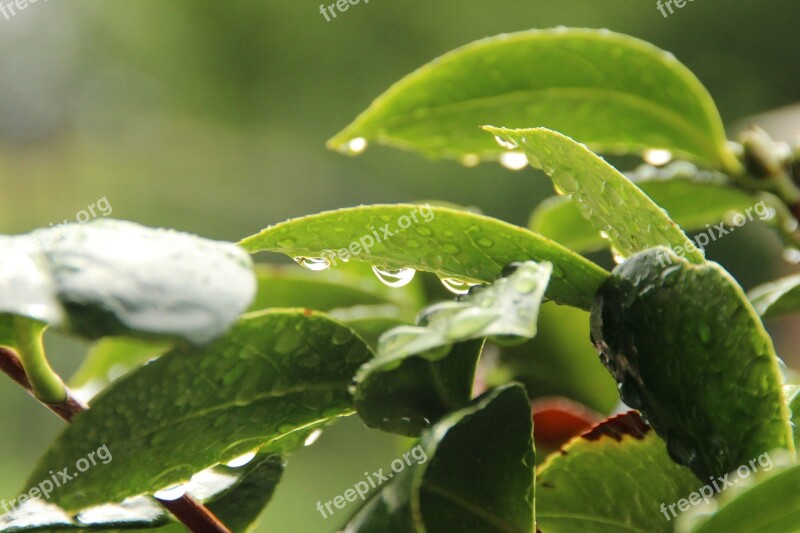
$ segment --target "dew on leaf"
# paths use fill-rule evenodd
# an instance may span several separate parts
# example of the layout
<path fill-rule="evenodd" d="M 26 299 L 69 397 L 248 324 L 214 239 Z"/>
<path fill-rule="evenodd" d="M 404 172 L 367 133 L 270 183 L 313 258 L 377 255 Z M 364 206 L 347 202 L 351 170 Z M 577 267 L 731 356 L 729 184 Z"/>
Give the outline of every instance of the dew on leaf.
<path fill-rule="evenodd" d="M 328 269 L 331 265 L 329 261 L 325 258 L 319 257 L 307 257 L 299 256 L 294 258 L 297 263 L 307 269 L 313 271 L 322 271 Z"/>
<path fill-rule="evenodd" d="M 397 288 L 407 285 L 412 281 L 416 273 L 416 270 L 412 268 L 405 268 L 395 269 L 383 266 L 373 266 L 372 269 L 379 280 L 384 284 L 390 287 Z"/>

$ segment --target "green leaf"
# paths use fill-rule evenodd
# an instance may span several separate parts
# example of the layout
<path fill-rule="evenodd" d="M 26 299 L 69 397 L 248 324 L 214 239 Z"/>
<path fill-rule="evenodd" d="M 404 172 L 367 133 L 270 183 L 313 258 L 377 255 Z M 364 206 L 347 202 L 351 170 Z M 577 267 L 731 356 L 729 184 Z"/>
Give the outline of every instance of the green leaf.
<path fill-rule="evenodd" d="M 789 399 L 789 407 L 791 414 L 791 419 L 794 430 L 794 441 L 796 448 L 800 441 L 800 387 L 796 387 L 792 395 Z"/>
<path fill-rule="evenodd" d="M 542 128 L 522 130 L 510 130 L 502 128 L 486 127 L 487 131 L 494 134 L 506 142 L 521 146 L 532 165 L 545 171 L 552 179 L 557 190 L 570 195 L 596 230 L 605 232 L 619 255 L 626 257 L 654 246 L 683 247 L 687 252 L 686 257 L 694 263 L 704 262 L 704 257 L 683 232 L 653 201 L 626 177 L 583 145 L 557 132 Z"/>
<path fill-rule="evenodd" d="M 179 232 L 152 229 L 132 223 L 105 219 L 85 224 L 68 224 L 13 237 L 0 236 L 0 251 L 4 258 L 4 268 L 0 276 L 0 312 L 28 317 L 88 338 L 121 335 L 176 337 L 197 344 L 207 343 L 224 332 L 252 300 L 255 290 L 252 262 L 245 252 L 233 244 L 212 241 Z"/>
<path fill-rule="evenodd" d="M 486 123 L 515 128 L 545 126 L 580 140 L 599 152 L 640 153 L 647 149 L 662 149 L 715 166 L 737 171 L 741 166 L 726 145 L 725 129 L 712 99 L 698 79 L 670 54 L 635 38 L 603 30 L 558 28 L 501 35 L 472 43 L 440 57 L 395 84 L 353 122 L 329 141 L 328 147 L 351 153 L 364 149 L 364 140 L 421 152 L 432 157 L 499 159 L 503 152 L 488 139 L 481 138 L 478 128 Z"/>
<path fill-rule="evenodd" d="M 71 513 L 94 504 L 120 501 L 129 496 L 152 492 L 187 481 L 194 473 L 219 463 L 224 463 L 255 449 L 263 453 L 282 453 L 302 443 L 309 432 L 353 411 L 347 387 L 355 371 L 369 356 L 369 348 L 349 330 L 321 314 L 308 311 L 285 310 L 247 315 L 225 336 L 204 349 L 176 349 L 118 381 L 96 399 L 91 410 L 79 415 L 54 443 L 31 475 L 29 485 L 49 477 L 48 472 L 70 466 L 105 444 L 114 460 L 93 467 L 53 492 L 50 500 Z"/>
<path fill-rule="evenodd" d="M 394 478 L 357 513 L 345 529 L 346 533 L 378 533 L 458 531 L 465 533 L 484 533 L 488 531 L 510 533 L 531 533 L 533 529 L 533 505 L 534 459 L 530 405 L 522 387 L 512 385 L 490 391 L 458 411 L 451 413 L 425 433 L 419 446 L 424 451 L 426 460 L 410 467 Z M 498 434 L 504 438 L 491 438 Z"/>
<path fill-rule="evenodd" d="M 789 415 L 782 391 L 782 379 L 771 339 L 740 288 L 727 272 L 715 263 L 692 265 L 662 247 L 633 256 L 615 269 L 611 278 L 599 291 L 591 316 L 592 338 L 606 365 L 619 383 L 622 399 L 631 407 L 641 410 L 658 434 L 666 440 L 671 457 L 677 462 L 688 466 L 702 479 L 727 473 L 762 453 L 778 448 L 793 450 Z"/>
<path fill-rule="evenodd" d="M 663 441 L 641 419 L 634 411 L 609 419 L 568 443 L 561 452 L 553 455 L 540 467 L 537 477 L 536 488 L 537 526 L 549 533 L 617 533 L 622 531 L 648 533 L 672 533 L 673 526 L 660 511 L 661 504 L 669 504 L 687 496 L 701 484 L 689 470 L 672 462 L 667 453 Z"/>
<path fill-rule="evenodd" d="M 270 227 L 240 242 L 249 252 L 268 251 L 284 253 L 292 257 L 322 258 L 336 266 L 342 257 L 338 252 L 370 237 L 373 242 L 368 253 L 362 252 L 348 259 L 393 268 L 411 268 L 435 273 L 444 278 L 460 278 L 468 281 L 489 282 L 498 276 L 505 265 L 515 261 L 533 260 L 553 263 L 553 273 L 546 297 L 558 302 L 587 309 L 591 306 L 591 297 L 608 274 L 600 267 L 563 247 L 532 232 L 492 218 L 447 208 L 405 204 L 366 206 L 337 210 L 290 220 Z M 399 229 L 403 219 L 410 221 L 412 212 L 422 213 L 426 217 L 404 230 Z M 393 233 L 390 237 L 383 237 L 383 229 Z M 379 235 L 380 241 L 374 240 L 373 231 Z"/>
<path fill-rule="evenodd" d="M 356 374 L 354 396 L 357 412 L 367 426 L 410 436 L 414 436 L 447 413 L 467 403 L 470 399 L 476 365 L 482 348 L 483 342 L 466 342 L 487 337 L 509 337 L 530 338 L 536 334 L 538 311 L 552 268 L 550 264 L 539 265 L 531 261 L 514 265 L 514 271 L 487 287 L 475 287 L 460 301 L 438 303 L 421 311 L 417 326 L 402 326 L 389 331 L 380 338 L 376 357 L 363 365 Z"/>
<path fill-rule="evenodd" d="M 501 366 L 487 377 L 489 386 L 514 381 L 523 383 L 531 399 L 556 396 L 563 396 L 581 403 L 603 414 L 608 414 L 619 402 L 619 396 L 615 380 L 606 373 L 593 346 L 587 342 L 576 342 L 576 339 L 589 339 L 589 314 L 578 309 L 547 303 L 540 308 L 538 334 L 528 342 L 515 346 L 501 346 Z"/>
<path fill-rule="evenodd" d="M 716 183 L 704 183 L 683 179 L 666 181 L 656 180 L 635 183 L 653 202 L 668 212 L 671 219 L 681 227 L 688 231 L 704 228 L 708 224 L 713 224 L 725 219 L 732 212 L 742 212 L 753 205 L 754 199 L 739 189 Z M 573 250 L 580 252 L 588 252 L 600 250 L 608 247 L 608 242 L 583 216 L 578 206 L 569 197 L 557 196 L 543 201 L 532 214 L 528 227 L 533 231 L 541 234 Z"/>
<path fill-rule="evenodd" d="M 314 272 L 289 266 L 261 264 L 256 266 L 255 270 L 258 283 L 258 291 L 251 306 L 251 310 L 279 307 L 303 307 L 326 312 L 336 309 L 357 306 L 373 306 L 391 304 L 399 309 L 415 312 L 424 304 L 424 296 L 420 284 L 414 283 L 399 288 L 386 286 L 377 279 L 370 267 L 362 263 L 350 263 L 337 268 L 319 272 Z"/>
<path fill-rule="evenodd" d="M 71 378 L 70 386 L 77 395 L 85 400 L 92 398 L 95 394 L 108 386 L 111 382 L 148 361 L 162 355 L 170 348 L 170 344 L 162 341 L 145 340 L 123 337 L 109 337 L 101 340 L 94 344 L 84 359 L 80 367 Z"/>
<path fill-rule="evenodd" d="M 755 477 L 737 479 L 735 473 L 731 480 L 742 481 L 737 486 L 723 492 L 714 504 L 696 509 L 696 513 L 681 518 L 675 530 L 681 533 L 714 533 L 723 531 L 727 533 L 745 533 L 758 532 L 781 533 L 797 533 L 800 520 L 800 464 L 773 470 L 774 462 L 767 456 L 770 471 L 765 471 L 760 461 L 755 463 L 755 468 L 760 470 Z"/>
<path fill-rule="evenodd" d="M 748 296 L 757 313 L 764 318 L 768 318 L 800 312 L 800 274 L 796 274 L 782 279 L 753 288 L 749 293 Z"/>

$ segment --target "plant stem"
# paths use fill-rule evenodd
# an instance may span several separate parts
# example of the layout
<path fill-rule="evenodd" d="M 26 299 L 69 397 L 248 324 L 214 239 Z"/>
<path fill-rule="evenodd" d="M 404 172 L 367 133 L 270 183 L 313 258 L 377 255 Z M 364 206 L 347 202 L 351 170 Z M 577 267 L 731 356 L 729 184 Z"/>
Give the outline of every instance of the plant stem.
<path fill-rule="evenodd" d="M 36 398 L 46 404 L 61 404 L 67 399 L 66 388 L 61 379 L 50 366 L 46 358 L 42 341 L 42 336 L 47 325 L 25 317 L 14 317 L 15 347 L 19 355 L 26 374 L 30 381 L 32 390 Z"/>
<path fill-rule="evenodd" d="M 0 369 L 27 392 L 55 414 L 67 422 L 71 422 L 76 414 L 89 410 L 87 406 L 77 398 L 61 382 L 64 389 L 65 399 L 59 403 L 51 403 L 44 401 L 35 393 L 21 361 L 13 351 L 0 347 Z M 175 500 L 156 500 L 171 513 L 186 527 L 194 533 L 231 533 L 229 529 L 206 507 L 186 494 Z"/>

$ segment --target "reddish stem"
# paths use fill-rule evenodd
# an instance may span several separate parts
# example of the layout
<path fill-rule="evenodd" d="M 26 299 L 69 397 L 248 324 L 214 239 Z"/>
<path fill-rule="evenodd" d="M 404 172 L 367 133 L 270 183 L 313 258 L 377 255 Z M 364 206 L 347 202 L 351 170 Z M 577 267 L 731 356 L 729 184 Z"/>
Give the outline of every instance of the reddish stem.
<path fill-rule="evenodd" d="M 158 502 L 178 519 L 185 526 L 194 533 L 231 533 L 229 529 L 206 507 L 187 494 L 175 500 L 164 500 L 156 498 Z M 13 351 L 0 347 L 0 369 L 23 388 L 27 393 L 36 399 L 32 391 L 30 383 L 19 359 Z M 67 422 L 71 422 L 76 415 L 84 411 L 88 410 L 88 406 L 75 397 L 69 389 L 67 389 L 67 398 L 63 403 L 55 404 L 40 403 Z"/>

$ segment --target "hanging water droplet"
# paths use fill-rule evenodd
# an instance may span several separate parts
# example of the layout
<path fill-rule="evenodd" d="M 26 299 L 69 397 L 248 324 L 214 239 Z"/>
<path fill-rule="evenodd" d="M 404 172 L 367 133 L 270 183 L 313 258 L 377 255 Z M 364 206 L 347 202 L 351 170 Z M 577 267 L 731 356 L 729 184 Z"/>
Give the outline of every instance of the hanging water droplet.
<path fill-rule="evenodd" d="M 310 433 L 304 442 L 304 446 L 310 446 L 316 442 L 322 434 L 322 430 L 321 429 L 317 429 Z"/>
<path fill-rule="evenodd" d="M 352 155 L 358 155 L 364 152 L 368 146 L 368 142 L 365 138 L 361 137 L 350 139 L 345 146 L 344 150 L 347 154 Z"/>
<path fill-rule="evenodd" d="M 412 268 L 393 269 L 388 267 L 380 266 L 373 266 L 372 269 L 375 274 L 381 282 L 390 287 L 398 288 L 409 284 L 413 279 L 416 273 L 416 270 Z"/>
<path fill-rule="evenodd" d="M 649 149 L 644 152 L 642 158 L 649 164 L 655 166 L 661 166 L 665 165 L 671 161 L 673 157 L 672 153 L 668 150 L 660 149 Z"/>
<path fill-rule="evenodd" d="M 242 455 L 226 463 L 227 466 L 231 468 L 238 468 L 247 464 L 251 462 L 256 456 L 256 452 L 249 452 Z"/>
<path fill-rule="evenodd" d="M 321 257 L 307 257 L 299 256 L 294 258 L 295 261 L 303 267 L 313 271 L 320 271 L 328 269 L 331 265 L 329 261 L 325 258 Z"/>
<path fill-rule="evenodd" d="M 478 285 L 477 283 L 469 282 L 455 278 L 439 278 L 444 287 L 449 291 L 454 294 L 459 295 L 467 294 L 472 286 Z"/>
<path fill-rule="evenodd" d="M 518 147 L 518 146 L 515 142 L 508 140 L 505 139 L 499 136 L 494 137 L 497 143 L 502 147 L 507 149 L 512 150 Z"/>
<path fill-rule="evenodd" d="M 173 501 L 178 499 L 184 496 L 186 492 L 187 486 L 186 484 L 179 484 L 158 491 L 154 493 L 154 497 L 161 500 L 169 501 Z"/>
<path fill-rule="evenodd" d="M 624 262 L 625 258 L 624 256 L 616 247 L 612 246 L 610 249 L 614 262 L 619 265 L 620 264 Z"/>
<path fill-rule="evenodd" d="M 520 170 L 524 168 L 528 165 L 528 160 L 525 154 L 521 152 L 506 152 L 501 154 L 500 159 L 500 163 L 506 168 L 512 170 Z"/>
<path fill-rule="evenodd" d="M 783 257 L 786 261 L 791 263 L 796 264 L 800 263 L 800 251 L 796 248 L 786 248 L 783 252 Z"/>
<path fill-rule="evenodd" d="M 460 161 L 464 166 L 469 167 L 473 167 L 477 166 L 480 162 L 480 158 L 478 155 L 469 153 L 471 154 L 466 154 L 461 157 Z"/>

